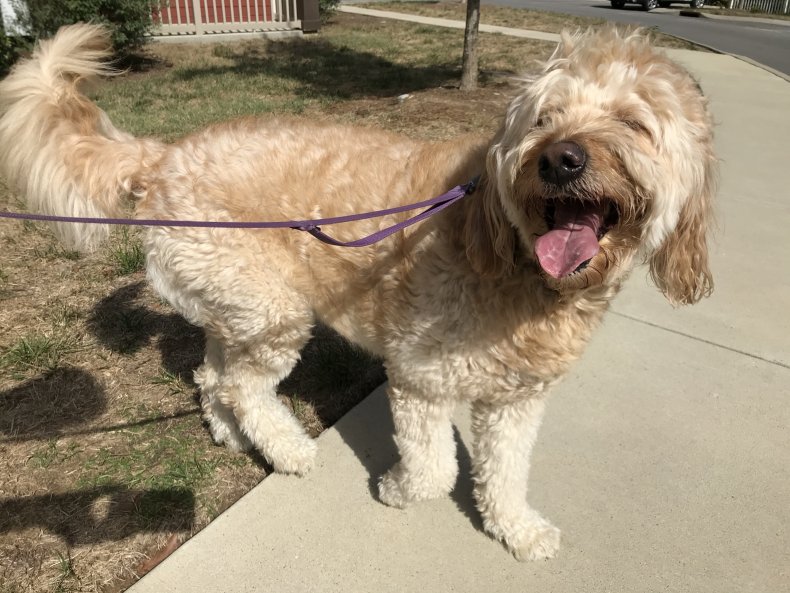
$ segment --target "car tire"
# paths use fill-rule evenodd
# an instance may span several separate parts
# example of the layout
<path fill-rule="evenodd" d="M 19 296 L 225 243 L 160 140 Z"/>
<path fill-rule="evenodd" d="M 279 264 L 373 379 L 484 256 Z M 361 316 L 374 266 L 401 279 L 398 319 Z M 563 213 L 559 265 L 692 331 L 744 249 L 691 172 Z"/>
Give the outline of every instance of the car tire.
<path fill-rule="evenodd" d="M 611 0 L 611 4 L 613 8 L 620 9 L 624 8 L 625 4 L 625 0 Z"/>
<path fill-rule="evenodd" d="M 690 7 L 693 9 L 698 9 L 703 7 L 705 3 L 705 0 L 691 0 L 690 3 Z"/>
<path fill-rule="evenodd" d="M 643 10 L 648 11 L 650 11 L 654 9 L 658 6 L 658 1 L 656 0 L 642 0 L 642 6 Z"/>

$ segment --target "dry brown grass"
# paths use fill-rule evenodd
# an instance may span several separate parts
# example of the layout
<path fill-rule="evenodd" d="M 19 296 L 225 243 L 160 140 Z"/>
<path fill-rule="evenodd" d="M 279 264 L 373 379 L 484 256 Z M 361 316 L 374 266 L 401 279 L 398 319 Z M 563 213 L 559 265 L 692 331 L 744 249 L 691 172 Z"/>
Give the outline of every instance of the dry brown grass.
<path fill-rule="evenodd" d="M 119 591 L 135 580 L 158 550 L 194 533 L 264 477 L 267 468 L 259 457 L 233 454 L 214 446 L 200 420 L 192 373 L 202 359 L 203 334 L 180 318 L 147 287 L 140 266 L 137 234 L 118 231 L 104 250 L 86 256 L 63 250 L 44 226 L 0 221 L 0 559 L 0 589 L 4 593 L 98 591 Z M 107 81 L 94 95 L 116 123 L 132 132 L 170 139 L 216 120 L 243 114 L 298 113 L 306 117 L 381 126 L 419 137 L 449 137 L 467 131 L 491 132 L 513 88 L 507 75 L 535 68 L 535 60 L 547 57 L 552 45 L 483 35 L 483 88 L 469 95 L 458 92 L 462 32 L 339 15 L 316 37 L 277 43 L 257 42 L 151 47 L 145 61 L 149 68 Z M 314 435 L 332 423 L 383 379 L 382 366 L 320 327 L 295 371 L 279 390 Z M 20 202 L 0 186 L 0 207 L 21 210 Z"/>

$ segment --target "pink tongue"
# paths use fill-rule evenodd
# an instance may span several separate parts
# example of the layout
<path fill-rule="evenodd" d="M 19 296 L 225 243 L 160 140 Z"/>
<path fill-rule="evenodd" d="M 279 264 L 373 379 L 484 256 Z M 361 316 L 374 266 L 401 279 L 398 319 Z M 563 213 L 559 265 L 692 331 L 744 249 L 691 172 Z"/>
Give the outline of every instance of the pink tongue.
<path fill-rule="evenodd" d="M 600 250 L 597 234 L 603 219 L 603 208 L 597 204 L 584 204 L 578 200 L 570 203 L 557 202 L 554 216 L 555 227 L 537 239 L 535 245 L 535 251 L 541 266 L 548 274 L 555 278 L 562 278 L 573 272 L 584 262 L 595 256 Z"/>

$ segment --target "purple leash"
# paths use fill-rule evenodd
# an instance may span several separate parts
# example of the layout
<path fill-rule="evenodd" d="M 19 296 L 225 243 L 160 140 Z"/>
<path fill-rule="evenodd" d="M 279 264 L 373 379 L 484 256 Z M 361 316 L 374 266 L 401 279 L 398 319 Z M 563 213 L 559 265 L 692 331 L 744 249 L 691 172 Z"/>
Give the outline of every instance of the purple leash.
<path fill-rule="evenodd" d="M 444 209 L 475 191 L 480 176 L 467 183 L 457 186 L 437 197 L 415 203 L 377 211 L 321 219 L 277 222 L 236 222 L 107 218 L 75 217 L 7 212 L 0 212 L 0 218 L 49 222 L 60 222 L 139 226 L 258 229 L 288 228 L 307 232 L 321 241 L 334 246 L 349 247 L 365 247 L 373 244 Z M 339 241 L 321 231 L 321 225 L 329 225 L 381 217 L 420 208 L 427 208 L 419 214 L 357 240 L 346 242 Z"/>

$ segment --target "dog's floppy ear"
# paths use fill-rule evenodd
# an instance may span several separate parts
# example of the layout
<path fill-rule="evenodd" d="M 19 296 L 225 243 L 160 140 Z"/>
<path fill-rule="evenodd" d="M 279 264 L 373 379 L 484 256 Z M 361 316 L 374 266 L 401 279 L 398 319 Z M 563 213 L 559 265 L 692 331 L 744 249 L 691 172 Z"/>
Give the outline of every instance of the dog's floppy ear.
<path fill-rule="evenodd" d="M 713 280 L 708 264 L 707 234 L 712 221 L 712 199 L 715 192 L 717 176 L 717 167 L 715 157 L 709 153 L 705 167 L 704 175 L 697 192 L 688 199 L 682 208 L 675 228 L 666 238 L 664 242 L 654 253 L 649 260 L 650 274 L 653 280 L 670 302 L 674 305 L 692 304 L 710 295 L 713 289 Z"/>
<path fill-rule="evenodd" d="M 463 232 L 464 243 L 466 247 L 466 254 L 473 268 L 478 274 L 489 277 L 502 277 L 514 268 L 515 230 L 506 218 L 498 196 L 495 181 L 484 176 L 480 181 L 477 192 L 466 199 L 469 200 Z"/>

